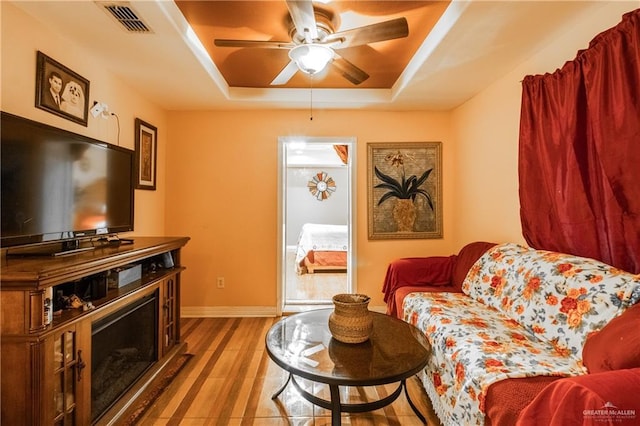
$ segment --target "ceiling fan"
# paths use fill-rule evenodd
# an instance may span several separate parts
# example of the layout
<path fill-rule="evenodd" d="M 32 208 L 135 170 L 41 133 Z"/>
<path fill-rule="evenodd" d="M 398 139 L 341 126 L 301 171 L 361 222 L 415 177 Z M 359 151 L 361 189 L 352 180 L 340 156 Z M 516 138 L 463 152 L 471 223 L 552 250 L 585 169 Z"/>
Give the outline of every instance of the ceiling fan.
<path fill-rule="evenodd" d="M 272 81 L 270 85 L 284 85 L 293 77 L 298 70 L 313 75 L 321 71 L 330 63 L 350 82 L 357 85 L 368 79 L 369 75 L 364 71 L 338 54 L 335 50 L 363 45 L 376 42 L 407 37 L 409 32 L 407 20 L 403 17 L 343 31 L 334 31 L 330 16 L 326 11 L 314 8 L 311 0 L 285 0 L 293 25 L 290 31 L 291 41 L 236 40 L 232 39 L 214 39 L 214 45 L 220 47 L 228 47 L 282 49 L 288 49 L 290 61 Z"/>

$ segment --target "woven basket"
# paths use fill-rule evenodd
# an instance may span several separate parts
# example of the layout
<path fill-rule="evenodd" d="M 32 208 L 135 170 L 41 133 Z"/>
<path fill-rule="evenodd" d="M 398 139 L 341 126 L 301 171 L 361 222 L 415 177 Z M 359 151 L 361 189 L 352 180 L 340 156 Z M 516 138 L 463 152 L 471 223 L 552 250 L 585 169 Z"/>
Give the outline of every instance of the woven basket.
<path fill-rule="evenodd" d="M 369 339 L 371 333 L 373 328 L 373 320 L 368 309 L 370 298 L 362 294 L 338 294 L 333 297 L 334 311 L 330 314 L 328 323 L 332 336 L 337 340 L 344 343 L 362 343 Z"/>

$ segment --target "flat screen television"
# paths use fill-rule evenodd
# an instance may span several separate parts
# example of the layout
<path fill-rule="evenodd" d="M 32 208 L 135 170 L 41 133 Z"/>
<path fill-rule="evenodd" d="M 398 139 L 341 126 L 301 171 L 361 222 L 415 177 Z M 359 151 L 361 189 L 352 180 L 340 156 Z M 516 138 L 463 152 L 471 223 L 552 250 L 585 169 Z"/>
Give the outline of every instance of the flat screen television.
<path fill-rule="evenodd" d="M 81 241 L 89 240 L 92 236 L 113 234 L 134 230 L 134 151 L 3 112 L 0 118 L 1 140 L 0 154 L 1 160 L 1 247 L 8 247 L 58 242 L 62 242 L 62 249 L 75 249 Z"/>

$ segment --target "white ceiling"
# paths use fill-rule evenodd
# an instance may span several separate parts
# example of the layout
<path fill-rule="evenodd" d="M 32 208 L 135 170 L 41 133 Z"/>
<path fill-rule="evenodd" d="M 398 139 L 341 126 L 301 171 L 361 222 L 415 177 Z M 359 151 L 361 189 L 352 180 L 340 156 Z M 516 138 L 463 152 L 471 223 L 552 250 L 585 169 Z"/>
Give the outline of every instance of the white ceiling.
<path fill-rule="evenodd" d="M 449 110 L 460 105 L 494 81 L 510 71 L 548 43 L 559 33 L 570 30 L 572 22 L 587 13 L 596 13 L 598 8 L 609 7 L 614 3 L 601 1 L 458 1 L 454 0 L 391 90 L 377 89 L 315 89 L 312 94 L 315 108 L 365 108 L 391 110 Z M 128 3 L 152 29 L 152 34 L 129 34 L 105 12 L 99 2 L 86 1 L 14 1 L 16 6 L 88 51 L 108 69 L 132 87 L 136 87 L 142 95 L 167 110 L 189 110 L 283 108 L 308 108 L 309 89 L 271 89 L 229 88 L 198 40 L 192 36 L 188 24 L 173 1 L 132 1 Z M 629 11 L 637 7 L 637 1 L 626 1 Z"/>

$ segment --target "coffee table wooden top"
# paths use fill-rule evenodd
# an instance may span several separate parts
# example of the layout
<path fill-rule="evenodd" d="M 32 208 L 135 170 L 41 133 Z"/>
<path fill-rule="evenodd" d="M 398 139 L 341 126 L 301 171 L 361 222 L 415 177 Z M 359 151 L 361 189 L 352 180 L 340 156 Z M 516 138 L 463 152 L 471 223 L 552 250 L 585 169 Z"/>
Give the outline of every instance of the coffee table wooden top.
<path fill-rule="evenodd" d="M 286 317 L 272 326 L 266 336 L 266 348 L 272 360 L 282 368 L 297 376 L 322 383 L 345 386 L 366 386 L 386 384 L 401 381 L 415 374 L 425 367 L 430 351 L 430 344 L 424 335 L 414 326 L 390 316 L 373 312 L 373 331 L 369 341 L 357 344 L 346 344 L 333 339 L 328 327 L 328 319 L 333 309 L 319 309 Z"/>

